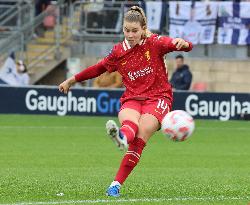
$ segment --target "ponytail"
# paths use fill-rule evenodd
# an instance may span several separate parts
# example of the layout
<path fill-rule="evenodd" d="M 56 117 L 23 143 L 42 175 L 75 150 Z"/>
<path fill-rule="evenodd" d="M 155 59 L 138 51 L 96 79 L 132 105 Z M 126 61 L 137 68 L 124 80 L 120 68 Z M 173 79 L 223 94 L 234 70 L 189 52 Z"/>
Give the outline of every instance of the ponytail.
<path fill-rule="evenodd" d="M 146 27 L 147 29 L 147 21 L 146 16 L 142 8 L 138 6 L 132 6 L 125 14 L 124 19 L 125 21 L 134 22 L 138 22 L 140 23 L 142 27 Z"/>

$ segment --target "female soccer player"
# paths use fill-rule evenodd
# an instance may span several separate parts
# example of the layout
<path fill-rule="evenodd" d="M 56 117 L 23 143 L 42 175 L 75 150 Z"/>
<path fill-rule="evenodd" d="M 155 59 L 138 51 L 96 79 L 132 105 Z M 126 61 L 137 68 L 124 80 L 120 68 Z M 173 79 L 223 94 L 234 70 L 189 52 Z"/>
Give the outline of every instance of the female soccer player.
<path fill-rule="evenodd" d="M 121 126 L 119 130 L 114 121 L 110 120 L 106 123 L 107 132 L 119 147 L 129 147 L 122 161 L 114 180 L 108 188 L 106 195 L 116 197 L 120 196 L 120 190 L 121 186 L 139 161 L 143 150 L 147 142 L 150 138 L 160 127 L 161 122 L 164 116 L 171 110 L 173 97 L 171 86 L 169 82 L 164 61 L 164 55 L 173 51 L 190 51 L 192 48 L 192 44 L 180 38 L 173 39 L 169 37 L 165 37 L 154 34 L 148 33 L 146 18 L 143 10 L 139 7 L 133 6 L 125 13 L 123 25 L 123 30 L 125 37 L 124 41 L 115 45 L 109 55 L 100 62 L 93 66 L 88 67 L 79 73 L 66 80 L 58 86 L 61 92 L 67 93 L 74 83 L 97 77 L 106 71 L 111 72 L 118 71 L 122 76 L 124 85 L 126 89 L 120 100 L 121 106 L 118 116 Z"/>

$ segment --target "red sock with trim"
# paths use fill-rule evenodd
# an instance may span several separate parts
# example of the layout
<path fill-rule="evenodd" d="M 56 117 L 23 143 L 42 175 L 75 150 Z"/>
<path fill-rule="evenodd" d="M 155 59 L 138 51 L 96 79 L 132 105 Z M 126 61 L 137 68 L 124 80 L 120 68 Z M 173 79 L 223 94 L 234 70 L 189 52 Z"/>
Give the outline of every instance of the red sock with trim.
<path fill-rule="evenodd" d="M 120 129 L 120 132 L 124 135 L 125 135 L 127 139 L 127 143 L 130 144 L 134 139 L 138 130 L 138 125 L 133 122 L 129 120 L 124 120 L 122 123 L 122 125 Z"/>
<path fill-rule="evenodd" d="M 123 184 L 126 179 L 131 172 L 137 164 L 138 163 L 142 152 L 146 144 L 141 138 L 136 137 L 130 144 L 127 152 L 124 157 L 122 161 L 119 169 L 114 180 L 117 181 L 121 184 Z"/>

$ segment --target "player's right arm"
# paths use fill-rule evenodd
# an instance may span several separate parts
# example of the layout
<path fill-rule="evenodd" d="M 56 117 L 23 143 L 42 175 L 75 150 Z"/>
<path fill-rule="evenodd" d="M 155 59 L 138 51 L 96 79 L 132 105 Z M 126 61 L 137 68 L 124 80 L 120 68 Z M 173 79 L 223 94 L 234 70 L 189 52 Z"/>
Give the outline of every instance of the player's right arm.
<path fill-rule="evenodd" d="M 106 57 L 98 63 L 85 69 L 84 70 L 69 78 L 63 82 L 59 85 L 59 91 L 64 93 L 67 94 L 71 86 L 72 87 L 76 82 L 80 82 L 97 77 L 98 76 L 107 71 L 112 72 L 116 70 L 117 66 L 116 56 L 113 49 L 107 57 Z"/>
<path fill-rule="evenodd" d="M 59 85 L 59 91 L 64 93 L 67 94 L 71 86 L 73 86 L 76 82 L 80 82 L 97 77 L 98 76 L 105 72 L 106 72 L 106 67 L 105 69 L 104 65 L 100 62 L 95 65 L 89 67 L 80 72 L 73 76 L 69 78 Z"/>
<path fill-rule="evenodd" d="M 64 93 L 67 94 L 71 86 L 75 84 L 76 82 L 75 77 L 73 76 L 69 78 L 63 82 L 59 85 L 59 91 Z"/>

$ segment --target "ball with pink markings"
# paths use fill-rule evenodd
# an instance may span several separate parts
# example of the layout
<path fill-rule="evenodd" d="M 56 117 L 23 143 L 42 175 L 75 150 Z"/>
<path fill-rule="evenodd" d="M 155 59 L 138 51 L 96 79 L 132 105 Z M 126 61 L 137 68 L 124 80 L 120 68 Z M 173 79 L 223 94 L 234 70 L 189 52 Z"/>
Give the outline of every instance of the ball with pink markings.
<path fill-rule="evenodd" d="M 183 141 L 189 138 L 192 134 L 194 130 L 195 126 L 194 120 L 192 116 L 185 111 L 181 110 L 176 110 L 169 112 L 163 119 L 161 127 L 163 134 L 169 138 L 174 141 Z"/>

